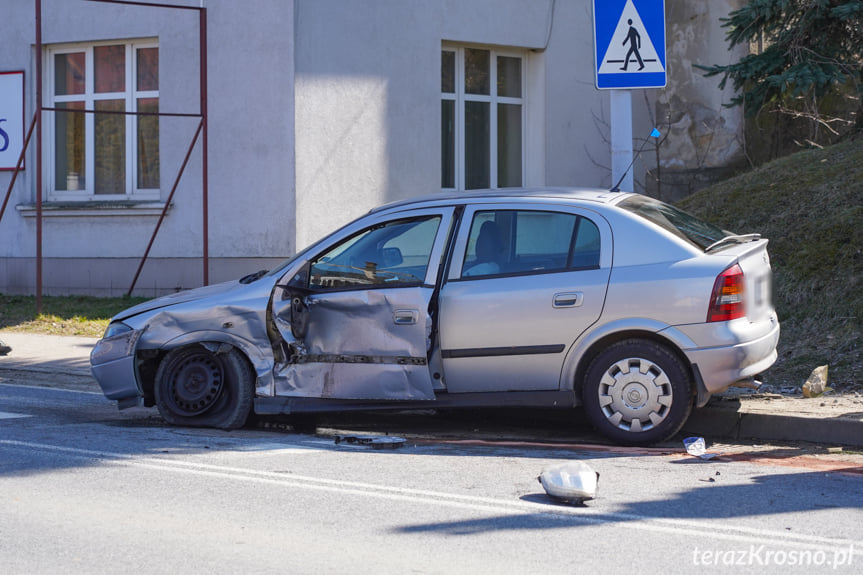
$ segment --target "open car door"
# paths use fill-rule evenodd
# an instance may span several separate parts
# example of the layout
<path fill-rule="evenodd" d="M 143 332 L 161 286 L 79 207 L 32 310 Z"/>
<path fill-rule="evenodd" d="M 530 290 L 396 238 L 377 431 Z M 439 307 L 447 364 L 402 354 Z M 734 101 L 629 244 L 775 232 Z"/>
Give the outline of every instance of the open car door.
<path fill-rule="evenodd" d="M 382 400 L 432 400 L 434 396 L 428 362 L 432 329 L 431 304 L 453 211 L 451 207 L 434 210 L 421 210 L 365 220 L 310 257 L 300 271 L 277 283 L 272 298 L 272 316 L 282 342 L 283 360 L 275 365 L 276 396 Z"/>

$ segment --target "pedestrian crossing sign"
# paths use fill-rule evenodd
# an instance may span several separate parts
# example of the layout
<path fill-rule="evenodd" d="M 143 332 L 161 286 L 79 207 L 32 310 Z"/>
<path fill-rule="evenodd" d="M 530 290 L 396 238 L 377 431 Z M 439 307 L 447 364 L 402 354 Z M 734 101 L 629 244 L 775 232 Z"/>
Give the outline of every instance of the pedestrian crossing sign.
<path fill-rule="evenodd" d="M 666 86 L 665 13 L 664 0 L 593 0 L 596 85 L 598 89 L 620 89 L 661 88 Z"/>

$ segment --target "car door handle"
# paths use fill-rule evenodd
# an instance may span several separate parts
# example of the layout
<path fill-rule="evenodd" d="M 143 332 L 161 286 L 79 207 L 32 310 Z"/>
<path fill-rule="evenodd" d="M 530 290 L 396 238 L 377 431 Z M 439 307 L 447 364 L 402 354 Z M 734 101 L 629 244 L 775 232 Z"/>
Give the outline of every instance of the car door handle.
<path fill-rule="evenodd" d="M 570 292 L 566 293 L 558 293 L 553 296 L 553 307 L 557 308 L 568 307 L 578 307 L 582 305 L 584 296 L 582 292 Z"/>
<path fill-rule="evenodd" d="M 395 310 L 393 313 L 393 322 L 397 325 L 412 325 L 417 324 L 419 317 L 419 312 L 416 310 Z"/>

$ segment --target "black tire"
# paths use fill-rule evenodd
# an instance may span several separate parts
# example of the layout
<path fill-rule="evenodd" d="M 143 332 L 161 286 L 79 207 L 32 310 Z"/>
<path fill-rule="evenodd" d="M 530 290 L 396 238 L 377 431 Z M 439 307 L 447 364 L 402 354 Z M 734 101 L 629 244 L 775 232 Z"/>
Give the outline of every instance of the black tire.
<path fill-rule="evenodd" d="M 254 392 L 253 387 L 254 379 L 250 366 L 241 352 L 232 346 L 222 345 L 218 352 L 212 352 L 197 344 L 170 351 L 161 362 L 156 374 L 154 389 L 156 404 L 162 417 L 169 423 L 182 426 L 236 429 L 243 427 L 251 410 Z"/>
<path fill-rule="evenodd" d="M 690 372 L 677 356 L 665 346 L 649 340 L 630 339 L 615 343 L 597 355 L 588 367 L 582 390 L 582 398 L 586 414 L 597 431 L 616 442 L 629 445 L 647 445 L 666 440 L 679 431 L 691 413 L 694 401 L 693 387 Z"/>

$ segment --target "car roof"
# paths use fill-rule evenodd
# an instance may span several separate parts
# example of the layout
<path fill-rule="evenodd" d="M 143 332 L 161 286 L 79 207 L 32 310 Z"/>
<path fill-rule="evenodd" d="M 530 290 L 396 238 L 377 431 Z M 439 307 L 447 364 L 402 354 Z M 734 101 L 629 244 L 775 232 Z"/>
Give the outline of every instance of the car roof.
<path fill-rule="evenodd" d="M 610 190 L 591 188 L 557 187 L 538 187 L 536 188 L 512 188 L 492 190 L 474 190 L 454 192 L 444 192 L 388 203 L 373 209 L 368 213 L 376 213 L 386 210 L 470 203 L 511 202 L 522 200 L 543 200 L 584 201 L 608 204 L 633 194 L 625 192 L 614 192 Z"/>

